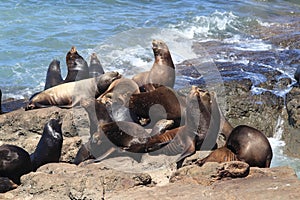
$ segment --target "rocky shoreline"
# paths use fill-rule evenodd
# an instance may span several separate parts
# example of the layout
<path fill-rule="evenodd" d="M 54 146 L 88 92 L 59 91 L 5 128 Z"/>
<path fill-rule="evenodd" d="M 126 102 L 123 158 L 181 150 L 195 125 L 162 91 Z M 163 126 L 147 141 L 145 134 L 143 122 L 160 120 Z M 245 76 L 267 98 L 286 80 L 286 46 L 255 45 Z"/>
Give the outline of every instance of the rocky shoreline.
<path fill-rule="evenodd" d="M 78 166 L 71 164 L 81 144 L 89 138 L 89 122 L 87 114 L 82 107 L 71 109 L 63 109 L 56 107 L 48 108 L 26 111 L 22 108 L 0 115 L 0 144 L 14 144 L 26 149 L 29 153 L 33 152 L 43 130 L 44 124 L 51 118 L 61 118 L 63 135 L 64 139 L 60 163 L 55 163 L 44 165 L 35 171 L 21 177 L 22 184 L 15 189 L 0 195 L 0 199 L 40 199 L 45 198 L 56 199 L 60 198 L 67 199 L 136 199 L 140 198 L 147 199 L 178 199 L 184 197 L 193 198 L 226 199 L 248 199 L 253 196 L 257 199 L 281 199 L 285 197 L 297 200 L 300 196 L 297 192 L 300 182 L 293 169 L 289 167 L 276 167 L 268 169 L 251 168 L 249 175 L 244 178 L 236 178 L 230 177 L 215 179 L 222 164 L 210 163 L 201 167 L 194 165 L 184 167 L 177 171 L 172 159 L 167 156 L 147 156 L 143 157 L 142 163 L 137 163 L 128 157 L 112 158 L 102 163 L 83 166 Z M 300 119 L 297 114 L 298 96 L 300 92 L 300 88 L 293 88 L 288 94 L 286 100 L 271 93 L 267 92 L 255 96 L 251 92 L 252 82 L 247 79 L 237 81 L 224 82 L 224 94 L 226 98 L 226 107 L 224 114 L 233 126 L 244 124 L 255 127 L 265 133 L 268 137 L 272 137 L 278 125 L 278 118 L 282 118 L 284 122 L 282 126 L 284 130 L 283 138 L 287 144 L 287 151 L 297 156 L 299 146 L 295 138 Z M 197 152 L 197 154 L 187 160 L 203 157 L 209 152 Z M 178 178 L 169 179 L 174 176 Z"/>

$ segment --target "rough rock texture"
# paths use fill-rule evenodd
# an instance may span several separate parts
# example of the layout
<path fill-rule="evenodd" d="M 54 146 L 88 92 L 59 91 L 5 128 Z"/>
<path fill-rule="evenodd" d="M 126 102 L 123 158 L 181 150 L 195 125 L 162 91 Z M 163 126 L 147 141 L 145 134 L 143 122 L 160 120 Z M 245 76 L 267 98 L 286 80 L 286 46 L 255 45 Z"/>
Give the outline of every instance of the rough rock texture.
<path fill-rule="evenodd" d="M 300 183 L 296 177 L 292 169 L 288 167 L 278 167 L 280 168 L 263 169 L 255 168 L 251 168 L 250 173 L 246 178 L 239 178 L 227 180 L 222 180 L 214 182 L 212 185 L 207 186 L 194 182 L 177 184 L 179 183 L 172 183 L 158 187 L 146 187 L 130 189 L 125 192 L 116 192 L 112 194 L 107 194 L 107 199 L 182 199 L 212 199 L 210 200 L 231 199 L 237 200 L 260 199 L 296 199 L 300 198 L 300 193 L 296 190 Z M 199 172 L 194 175 L 199 176 Z M 194 176 L 191 173 L 190 176 Z"/>
<path fill-rule="evenodd" d="M 95 199 L 185 199 L 183 198 L 193 199 L 282 199 L 286 198 L 291 199 L 296 199 L 300 198 L 300 194 L 298 190 L 300 183 L 292 169 L 288 167 L 279 167 L 266 169 L 254 168 L 250 168 L 249 175 L 244 178 L 234 177 L 222 174 L 223 170 L 235 171 L 234 169 L 249 169 L 249 166 L 242 164 L 240 168 L 236 168 L 236 162 L 230 162 L 221 164 L 213 163 L 208 163 L 201 167 L 193 165 L 184 167 L 176 172 L 167 174 L 161 173 L 155 178 L 166 178 L 171 175 L 171 181 L 160 185 L 156 184 L 151 177 L 156 175 L 154 172 L 148 173 L 127 172 L 111 169 L 102 164 L 93 164 L 81 167 L 65 163 L 54 163 L 45 165 L 41 167 L 35 172 L 22 176 L 21 180 L 22 184 L 18 188 L 0 195 L 0 199 Z"/>
<path fill-rule="evenodd" d="M 249 174 L 249 170 L 250 168 L 248 164 L 243 162 L 237 161 L 233 161 L 231 162 L 227 162 L 219 164 L 215 162 L 208 162 L 204 164 L 204 165 L 200 167 L 196 165 L 192 165 L 181 168 L 171 175 L 170 180 L 171 183 L 179 182 L 182 183 L 194 183 L 204 185 L 211 185 L 218 180 L 229 178 L 245 177 Z"/>
<path fill-rule="evenodd" d="M 1 199 L 7 199 L 11 197 L 14 199 L 85 199 L 100 199 L 105 196 L 105 193 L 113 191 L 124 190 L 141 185 L 147 185 L 151 183 L 151 179 L 150 175 L 143 173 L 127 173 L 106 168 L 105 166 L 99 165 L 89 165 L 84 167 L 78 167 L 75 165 L 63 163 L 55 163 L 51 164 L 48 164 L 41 167 L 36 172 L 25 175 L 21 178 L 22 185 L 10 192 L 0 196 Z"/>
<path fill-rule="evenodd" d="M 288 115 L 288 121 L 287 119 L 288 125 L 286 126 L 287 128 L 287 133 L 285 137 L 286 144 L 288 153 L 294 156 L 300 157 L 300 109 L 299 104 L 300 106 L 300 88 L 298 87 L 293 87 L 293 89 L 287 94 L 286 101 L 286 107 Z"/>

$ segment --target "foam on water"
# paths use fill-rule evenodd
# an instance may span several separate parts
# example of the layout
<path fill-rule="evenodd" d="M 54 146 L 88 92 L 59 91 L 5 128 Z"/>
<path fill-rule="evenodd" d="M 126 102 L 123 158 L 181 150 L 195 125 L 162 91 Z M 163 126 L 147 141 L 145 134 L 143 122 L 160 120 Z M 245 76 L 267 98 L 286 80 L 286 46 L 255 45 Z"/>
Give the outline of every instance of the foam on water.
<path fill-rule="evenodd" d="M 298 177 L 300 178 L 300 159 L 296 158 L 289 157 L 284 153 L 285 143 L 286 142 L 282 141 L 282 136 L 284 129 L 284 125 L 283 127 L 284 121 L 284 119 L 279 115 L 275 129 L 275 131 L 273 137 L 268 139 L 271 145 L 273 153 L 273 159 L 272 157 L 271 167 L 282 166 L 288 166 L 292 167 L 295 171 Z"/>

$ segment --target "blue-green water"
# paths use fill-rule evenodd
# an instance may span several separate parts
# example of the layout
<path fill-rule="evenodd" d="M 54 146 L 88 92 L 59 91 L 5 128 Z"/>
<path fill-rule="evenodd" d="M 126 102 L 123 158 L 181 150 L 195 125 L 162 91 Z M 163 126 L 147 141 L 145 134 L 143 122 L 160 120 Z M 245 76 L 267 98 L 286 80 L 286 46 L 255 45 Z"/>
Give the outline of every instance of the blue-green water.
<path fill-rule="evenodd" d="M 291 21 L 300 16 L 300 2 L 296 0 L 285 1 L 281 0 L 238 0 L 218 1 L 214 0 L 202 1 L 191 0 L 181 1 L 170 0 L 164 1 L 134 1 L 112 0 L 101 1 L 91 0 L 85 1 L 81 0 L 67 1 L 0 1 L 0 86 L 4 99 L 11 97 L 20 98 L 28 98 L 34 93 L 44 88 L 46 72 L 49 64 L 54 58 L 61 61 L 62 76 L 66 75 L 65 57 L 72 45 L 76 46 L 80 54 L 88 61 L 91 53 L 96 51 L 106 71 L 117 70 L 125 75 L 130 76 L 151 66 L 153 61 L 151 46 L 152 39 L 162 39 L 166 41 L 170 49 L 175 63 L 179 63 L 184 60 L 196 57 L 190 48 L 192 43 L 196 41 L 206 41 L 215 40 L 229 43 L 235 45 L 237 49 L 250 50 L 275 50 L 273 46 L 252 35 L 250 30 L 257 28 L 258 26 L 267 27 L 271 24 L 279 24 Z M 299 172 L 300 163 L 296 160 L 292 162 L 281 159 L 277 159 L 272 166 L 282 165 L 289 163 Z M 176 87 L 184 86 L 189 81 L 189 77 L 178 77 Z M 294 69 L 289 69 L 284 72 L 292 76 Z M 282 153 L 278 152 L 279 157 L 284 158 Z"/>

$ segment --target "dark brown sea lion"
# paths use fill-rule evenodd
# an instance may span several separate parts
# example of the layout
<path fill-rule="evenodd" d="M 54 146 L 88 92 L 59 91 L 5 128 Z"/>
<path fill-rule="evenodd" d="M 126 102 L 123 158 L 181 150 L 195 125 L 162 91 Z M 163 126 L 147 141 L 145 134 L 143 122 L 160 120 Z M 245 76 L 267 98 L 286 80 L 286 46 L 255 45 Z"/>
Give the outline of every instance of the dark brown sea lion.
<path fill-rule="evenodd" d="M 1 146 L 0 147 L 0 176 L 2 177 L 6 177 L 13 181 L 15 183 L 19 185 L 20 183 L 20 177 L 25 174 L 29 173 L 31 170 L 31 164 L 30 157 L 27 151 L 20 147 L 13 145 L 6 144 Z"/>
<path fill-rule="evenodd" d="M 90 78 L 98 76 L 105 73 L 104 72 L 104 71 L 99 59 L 98 58 L 96 53 L 92 53 L 91 57 L 90 58 L 89 72 L 89 76 Z"/>
<path fill-rule="evenodd" d="M 129 105 L 129 109 L 132 119 L 143 118 L 150 118 L 150 124 L 147 126 L 151 128 L 155 123 L 161 119 L 167 119 L 174 120 L 175 124 L 180 125 L 182 120 L 184 122 L 184 115 L 185 99 L 183 99 L 172 89 L 165 86 L 161 86 L 156 89 L 152 91 L 148 92 L 144 92 L 136 94 L 132 94 L 130 98 Z"/>
<path fill-rule="evenodd" d="M 152 130 L 149 134 L 142 126 L 132 122 L 128 122 L 124 121 L 107 123 L 99 126 L 98 132 L 95 133 L 88 142 L 88 143 L 81 147 L 76 156 L 74 163 L 77 164 L 85 160 L 95 158 L 94 162 L 99 162 L 109 157 L 114 157 L 119 155 L 124 156 L 128 156 L 133 158 L 137 161 L 140 162 L 143 153 L 147 153 L 149 151 L 153 151 L 162 147 L 168 143 L 151 143 L 151 145 L 148 144 L 148 140 L 154 135 L 160 134 L 173 126 L 174 122 L 171 120 L 160 120 Z"/>
<path fill-rule="evenodd" d="M 172 88 L 174 87 L 175 79 L 175 67 L 172 60 L 171 54 L 165 42 L 161 40 L 153 40 L 152 43 L 152 47 L 155 59 L 155 60 L 152 67 L 149 72 L 143 72 L 134 76 L 132 79 L 138 84 L 141 89 L 141 91 L 149 91 L 153 90 L 157 87 L 163 85 Z"/>
<path fill-rule="evenodd" d="M 67 54 L 66 57 L 66 62 L 68 70 L 67 76 L 66 77 L 64 81 L 65 83 L 75 81 L 81 80 L 89 78 L 89 70 L 87 62 L 84 59 L 81 55 L 79 55 L 75 47 L 73 45 L 71 49 Z"/>
<path fill-rule="evenodd" d="M 294 86 L 300 86 L 300 66 L 298 66 L 294 74 L 294 77 L 296 81 L 296 85 L 295 83 Z"/>
<path fill-rule="evenodd" d="M 49 122 L 45 124 L 43 132 L 41 137 L 34 152 L 30 155 L 30 157 L 32 165 L 32 170 L 35 171 L 41 166 L 48 163 L 57 162 L 59 161 L 61 154 L 63 139 L 61 127 L 62 125 L 60 121 L 61 120 L 54 119 L 50 119 L 50 121 Z"/>
<path fill-rule="evenodd" d="M 231 133 L 227 141 L 226 146 L 229 149 L 236 155 L 238 159 L 247 163 L 252 167 L 257 167 L 266 168 L 270 167 L 271 162 L 273 154 L 271 146 L 267 138 L 263 133 L 256 129 L 252 127 L 244 125 L 241 125 L 234 128 Z"/>
<path fill-rule="evenodd" d="M 82 99 L 89 98 L 91 97 L 96 98 L 104 92 L 114 80 L 122 77 L 118 72 L 108 72 L 98 77 L 91 78 L 79 81 L 61 84 L 57 86 L 48 89 L 32 97 L 29 102 L 25 110 L 27 110 L 52 106 L 57 106 L 63 108 L 71 108 L 79 104 Z"/>
<path fill-rule="evenodd" d="M 54 59 L 50 64 L 48 68 L 47 74 L 46 77 L 46 81 L 45 85 L 44 90 L 48 89 L 52 87 L 60 84 L 63 83 L 63 79 L 61 75 L 60 62 L 60 61 Z"/>
<path fill-rule="evenodd" d="M 18 185 L 13 182 L 13 181 L 6 177 L 0 177 L 0 193 L 4 193 L 8 191 L 12 190 L 18 187 Z"/>
<path fill-rule="evenodd" d="M 192 88 L 187 98 L 186 112 L 185 125 L 173 130 L 169 130 L 162 134 L 152 138 L 154 140 L 149 142 L 157 142 L 157 140 L 160 142 L 168 142 L 165 140 L 174 139 L 170 143 L 163 148 L 158 151 L 151 153 L 152 155 L 161 153 L 169 155 L 176 155 L 180 154 L 180 157 L 176 160 L 177 168 L 181 167 L 185 158 L 192 155 L 198 150 L 210 150 L 216 148 L 216 139 L 218 134 L 220 122 L 219 123 L 220 118 L 219 111 L 217 106 L 215 106 L 216 102 L 215 96 L 211 97 L 212 101 L 211 112 L 207 109 L 205 105 L 208 102 L 203 102 L 201 99 L 201 93 L 196 87 L 192 87 Z"/>
<path fill-rule="evenodd" d="M 202 166 L 204 163 L 209 162 L 217 162 L 219 163 L 231 161 L 238 161 L 238 159 L 236 155 L 229 149 L 226 147 L 223 147 L 216 149 L 210 153 L 207 157 L 204 158 L 196 161 L 195 164 Z"/>

